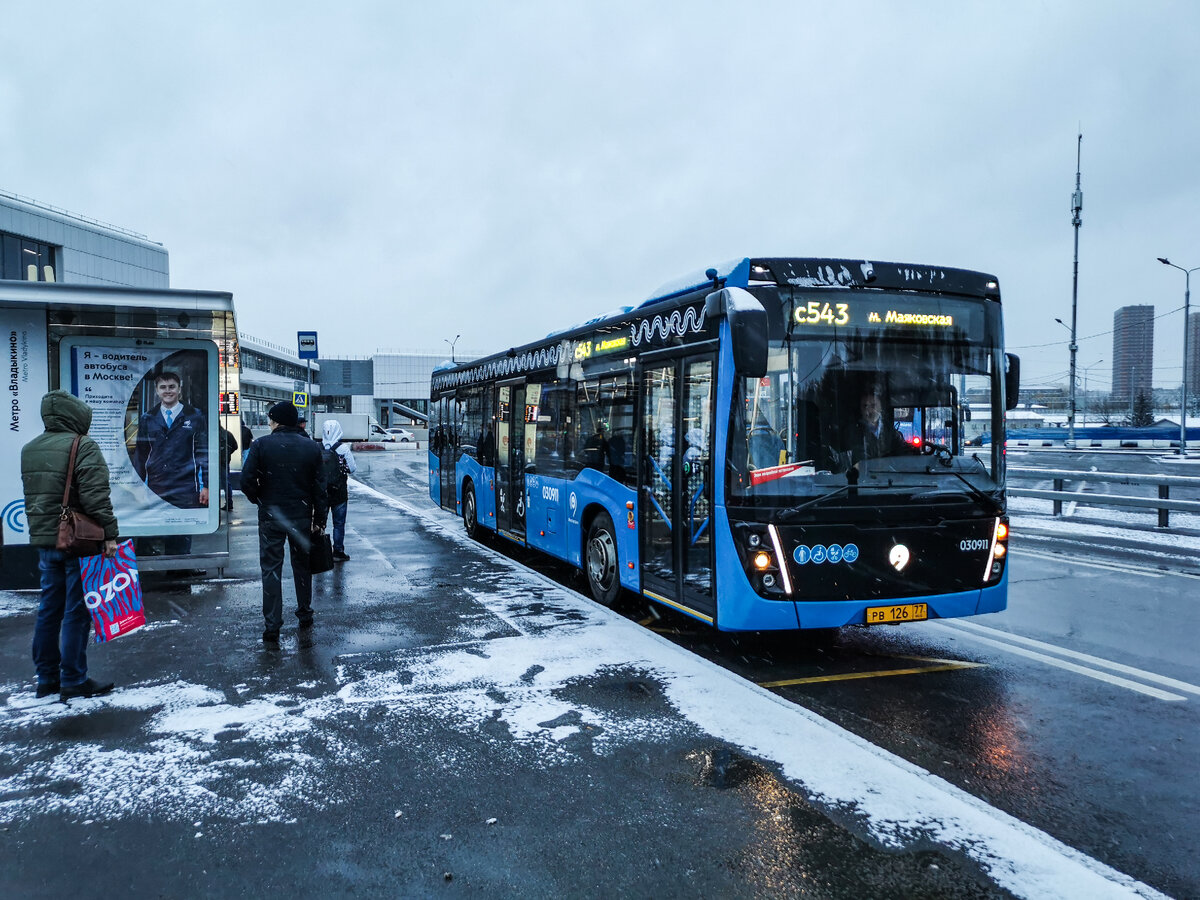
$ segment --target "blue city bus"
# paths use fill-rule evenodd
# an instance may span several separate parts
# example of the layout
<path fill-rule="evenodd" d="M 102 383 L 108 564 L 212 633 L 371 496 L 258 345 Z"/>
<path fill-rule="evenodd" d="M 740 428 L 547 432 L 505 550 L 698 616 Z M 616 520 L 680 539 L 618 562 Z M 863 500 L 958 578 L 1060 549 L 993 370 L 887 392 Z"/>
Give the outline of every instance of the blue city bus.
<path fill-rule="evenodd" d="M 1004 440 L 971 447 L 963 423 L 987 404 L 990 434 L 1003 436 L 1005 410 L 1016 405 L 1020 361 L 1003 353 L 1001 303 L 995 277 L 958 269 L 834 259 L 761 258 L 736 261 L 544 339 L 472 361 L 437 368 L 431 379 L 429 482 L 431 499 L 460 516 L 469 535 L 533 548 L 580 568 L 596 601 L 609 606 L 626 590 L 723 630 L 823 629 L 973 615 L 1005 609 L 1007 535 Z"/>

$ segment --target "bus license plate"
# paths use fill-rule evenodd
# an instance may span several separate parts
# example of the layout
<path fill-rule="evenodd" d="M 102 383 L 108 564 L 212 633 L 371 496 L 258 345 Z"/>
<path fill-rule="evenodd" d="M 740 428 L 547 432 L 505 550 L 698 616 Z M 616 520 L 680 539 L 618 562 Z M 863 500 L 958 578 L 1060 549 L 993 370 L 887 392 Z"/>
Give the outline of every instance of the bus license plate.
<path fill-rule="evenodd" d="M 928 618 L 927 603 L 901 605 L 870 608 L 866 609 L 866 625 L 926 620 Z"/>

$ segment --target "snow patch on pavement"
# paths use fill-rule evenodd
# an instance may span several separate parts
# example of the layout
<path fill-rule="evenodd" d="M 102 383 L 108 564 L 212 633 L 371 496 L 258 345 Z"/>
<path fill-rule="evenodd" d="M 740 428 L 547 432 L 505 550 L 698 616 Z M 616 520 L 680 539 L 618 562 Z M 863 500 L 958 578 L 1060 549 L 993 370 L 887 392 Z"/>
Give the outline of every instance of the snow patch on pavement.
<path fill-rule="evenodd" d="M 185 682 L 128 687 L 106 697 L 62 703 L 36 699 L 19 685 L 3 686 L 10 697 L 0 711 L 0 756 L 15 773 L 0 779 L 0 822 L 11 823 L 54 812 L 76 819 L 117 819 L 137 814 L 153 820 L 189 821 L 198 817 L 247 823 L 292 822 L 304 809 L 337 803 L 337 776 L 359 753 L 314 725 L 336 714 L 342 706 L 328 699 L 304 702 L 282 695 L 263 696 L 241 706 L 228 703 L 222 691 Z M 110 748 L 101 741 L 83 741 L 55 735 L 69 733 L 69 723 L 77 717 L 144 714 L 145 742 L 136 750 Z M 261 758 L 266 747 L 266 763 L 249 759 L 241 750 Z"/>
<path fill-rule="evenodd" d="M 36 612 L 39 604 L 39 594 L 35 592 L 20 593 L 0 591 L 0 618 Z"/>

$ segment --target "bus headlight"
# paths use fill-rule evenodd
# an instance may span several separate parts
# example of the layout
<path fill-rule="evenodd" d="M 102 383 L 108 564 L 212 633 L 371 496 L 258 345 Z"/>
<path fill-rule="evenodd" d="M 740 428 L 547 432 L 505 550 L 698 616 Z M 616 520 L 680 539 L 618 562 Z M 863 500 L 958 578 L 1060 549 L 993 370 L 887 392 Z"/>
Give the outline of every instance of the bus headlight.
<path fill-rule="evenodd" d="M 761 550 L 754 554 L 752 561 L 755 567 L 761 571 L 767 569 L 771 564 L 771 556 L 766 552 Z"/>
<path fill-rule="evenodd" d="M 1009 536 L 1008 522 L 1001 518 L 997 518 L 995 522 L 989 555 L 983 576 L 983 580 L 985 584 L 998 579 L 1002 574 L 1007 551 L 1007 540 Z"/>

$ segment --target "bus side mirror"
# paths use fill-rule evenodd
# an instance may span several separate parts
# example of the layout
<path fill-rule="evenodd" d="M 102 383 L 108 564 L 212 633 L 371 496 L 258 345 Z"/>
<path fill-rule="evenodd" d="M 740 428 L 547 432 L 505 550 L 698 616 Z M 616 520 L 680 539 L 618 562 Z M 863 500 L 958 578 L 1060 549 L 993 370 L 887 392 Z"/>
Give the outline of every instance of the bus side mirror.
<path fill-rule="evenodd" d="M 1013 354 L 1006 354 L 1005 389 L 1006 410 L 1015 409 L 1018 405 L 1020 377 L 1020 358 Z"/>
<path fill-rule="evenodd" d="M 732 352 L 735 371 L 745 377 L 760 378 L 766 375 L 768 360 L 767 312 L 758 299 L 743 289 L 734 287 L 720 290 L 708 295 L 705 302 L 705 318 L 718 318 L 723 316 L 728 319 L 732 345 Z"/>

